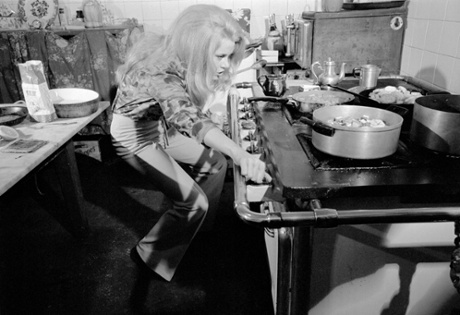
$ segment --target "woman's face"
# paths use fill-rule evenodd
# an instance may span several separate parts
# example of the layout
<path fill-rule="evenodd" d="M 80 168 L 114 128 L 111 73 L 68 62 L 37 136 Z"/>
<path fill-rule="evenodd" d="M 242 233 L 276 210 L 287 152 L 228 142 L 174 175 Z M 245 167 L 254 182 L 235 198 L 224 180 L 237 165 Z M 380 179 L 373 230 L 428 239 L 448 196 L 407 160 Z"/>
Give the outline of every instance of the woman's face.
<path fill-rule="evenodd" d="M 218 48 L 215 52 L 213 57 L 213 61 L 216 69 L 216 77 L 218 78 L 225 72 L 230 68 L 230 60 L 232 56 L 235 49 L 235 43 L 229 39 L 222 39 L 220 44 Z"/>

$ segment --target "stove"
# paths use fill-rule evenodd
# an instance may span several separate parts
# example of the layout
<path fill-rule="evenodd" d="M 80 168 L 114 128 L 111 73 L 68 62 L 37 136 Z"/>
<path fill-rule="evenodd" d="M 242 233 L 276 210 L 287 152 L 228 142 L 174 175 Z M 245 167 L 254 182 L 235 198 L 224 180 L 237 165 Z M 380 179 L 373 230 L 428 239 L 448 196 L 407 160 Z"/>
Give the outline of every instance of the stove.
<path fill-rule="evenodd" d="M 406 258 L 417 254 L 417 249 L 403 248 L 395 252 L 384 246 L 386 232 L 368 226 L 373 225 L 388 227 L 384 224 L 422 222 L 455 221 L 456 248 L 452 254 L 450 276 L 455 288 L 460 292 L 460 210 L 460 157 L 449 156 L 420 147 L 409 139 L 409 125 L 403 125 L 397 151 L 391 155 L 377 160 L 358 160 L 334 157 L 319 151 L 311 144 L 311 128 L 298 120 L 302 114 L 283 104 L 267 102 L 253 102 L 260 158 L 264 160 L 273 179 L 272 183 L 258 186 L 244 181 L 236 166 L 234 170 L 235 200 L 235 209 L 240 218 L 249 224 L 264 227 L 267 252 L 272 278 L 272 290 L 275 314 L 306 314 L 327 299 L 323 296 L 318 297 L 318 292 L 332 295 L 335 290 L 347 286 L 347 293 L 357 292 L 363 287 L 363 271 L 378 260 L 384 265 L 397 263 L 393 259 L 401 253 L 408 253 Z M 372 303 L 382 308 L 408 300 L 408 292 L 417 289 L 404 287 L 415 275 L 409 271 L 400 269 L 399 274 L 407 280 L 395 278 L 395 286 L 401 287 L 395 294 L 396 299 L 402 291 L 406 298 Z M 375 282 L 361 294 L 363 299 L 372 299 L 388 286 L 383 283 L 379 288 Z M 238 113 L 231 112 L 232 137 L 239 143 L 238 124 L 233 117 L 238 117 Z M 366 203 L 369 197 L 380 202 L 376 207 L 370 207 Z M 397 85 L 392 78 L 378 81 L 384 85 Z M 260 196 L 259 201 L 247 197 L 255 192 Z M 255 85 L 254 96 L 262 96 Z M 397 206 L 389 201 L 395 196 L 398 202 Z M 414 83 L 408 78 L 403 81 L 409 85 Z M 344 300 L 335 307 L 342 309 Z M 420 262 L 414 257 L 413 267 Z M 375 243 L 367 244 L 370 239 L 376 239 Z M 449 261 L 448 255 L 441 260 Z M 376 237 L 379 231 L 383 238 Z M 365 198 L 360 205 L 359 198 Z M 343 235 L 337 231 L 350 233 Z M 353 313 L 370 313 L 357 311 Z"/>

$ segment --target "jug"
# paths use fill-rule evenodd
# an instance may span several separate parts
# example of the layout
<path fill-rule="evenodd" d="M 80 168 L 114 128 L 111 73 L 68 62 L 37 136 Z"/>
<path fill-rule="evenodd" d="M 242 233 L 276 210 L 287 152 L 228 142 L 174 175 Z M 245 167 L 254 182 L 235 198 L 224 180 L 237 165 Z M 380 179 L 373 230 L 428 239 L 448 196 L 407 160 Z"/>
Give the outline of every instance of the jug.
<path fill-rule="evenodd" d="M 262 88 L 266 96 L 272 96 L 279 97 L 283 96 L 286 91 L 286 74 L 269 74 L 267 75 L 262 75 L 257 78 L 257 81 Z"/>
<path fill-rule="evenodd" d="M 359 73 L 359 85 L 367 89 L 371 89 L 377 86 L 378 77 L 379 77 L 381 70 L 378 66 L 370 64 L 368 64 L 353 69 L 353 76 L 356 77 Z"/>
<path fill-rule="evenodd" d="M 340 73 L 336 75 L 336 63 L 329 57 L 327 61 L 324 62 L 324 67 L 321 66 L 320 62 L 316 61 L 311 66 L 312 73 L 316 78 L 319 85 L 325 85 L 329 84 L 331 85 L 335 85 L 342 81 L 345 75 L 345 63 L 342 63 Z M 318 76 L 315 70 L 315 66 L 317 66 L 321 69 L 324 71 Z"/>

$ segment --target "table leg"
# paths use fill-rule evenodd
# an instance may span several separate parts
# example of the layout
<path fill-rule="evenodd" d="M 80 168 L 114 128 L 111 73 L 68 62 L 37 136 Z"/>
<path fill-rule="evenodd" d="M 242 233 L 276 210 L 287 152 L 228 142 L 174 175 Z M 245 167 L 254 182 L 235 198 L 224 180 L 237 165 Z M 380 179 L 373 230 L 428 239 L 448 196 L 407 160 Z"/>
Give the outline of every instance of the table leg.
<path fill-rule="evenodd" d="M 76 238 L 83 238 L 86 234 L 88 230 L 88 223 L 83 195 L 78 168 L 75 155 L 73 142 L 70 139 L 53 158 L 50 162 L 37 172 L 35 179 L 35 184 L 37 192 L 35 198 L 54 218 Z M 48 170 L 53 172 L 56 181 L 50 183 L 50 179 L 46 173 Z M 58 186 L 60 192 L 56 192 L 55 186 Z"/>

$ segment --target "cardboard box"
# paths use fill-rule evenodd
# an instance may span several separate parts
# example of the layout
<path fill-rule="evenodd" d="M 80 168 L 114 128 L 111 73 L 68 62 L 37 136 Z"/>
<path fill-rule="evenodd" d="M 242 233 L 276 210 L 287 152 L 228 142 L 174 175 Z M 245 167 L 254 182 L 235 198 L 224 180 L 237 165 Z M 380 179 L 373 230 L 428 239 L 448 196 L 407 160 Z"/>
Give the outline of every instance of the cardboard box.
<path fill-rule="evenodd" d="M 83 154 L 93 158 L 99 161 L 104 162 L 108 161 L 114 158 L 115 154 L 111 143 L 111 139 L 110 135 L 78 135 L 73 138 L 73 141 L 76 154 L 77 153 Z"/>

